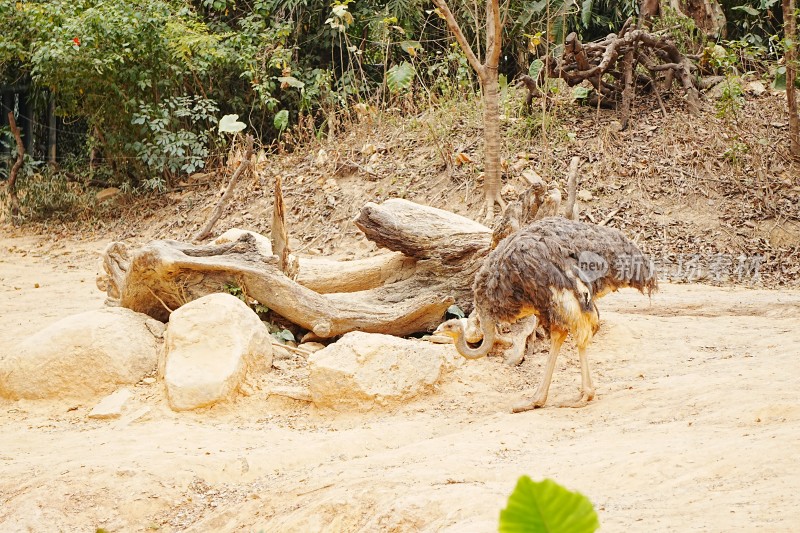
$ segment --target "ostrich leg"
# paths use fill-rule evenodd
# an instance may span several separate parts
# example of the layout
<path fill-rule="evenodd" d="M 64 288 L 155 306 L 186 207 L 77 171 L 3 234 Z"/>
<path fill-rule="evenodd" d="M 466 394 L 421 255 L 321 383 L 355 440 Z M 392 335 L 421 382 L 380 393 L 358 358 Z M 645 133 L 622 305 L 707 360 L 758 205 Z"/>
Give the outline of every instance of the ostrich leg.
<path fill-rule="evenodd" d="M 592 383 L 586 351 L 586 346 L 580 346 L 579 344 L 578 349 L 581 367 L 581 395 L 575 402 L 562 404 L 559 407 L 568 407 L 577 408 L 586 406 L 595 396 L 595 389 Z"/>
<path fill-rule="evenodd" d="M 512 408 L 512 412 L 516 413 L 536 409 L 545 405 L 557 358 L 561 347 L 567 336 L 567 332 L 553 328 L 550 333 L 551 337 L 551 349 L 542 379 L 534 394 L 533 402 L 516 405 Z"/>

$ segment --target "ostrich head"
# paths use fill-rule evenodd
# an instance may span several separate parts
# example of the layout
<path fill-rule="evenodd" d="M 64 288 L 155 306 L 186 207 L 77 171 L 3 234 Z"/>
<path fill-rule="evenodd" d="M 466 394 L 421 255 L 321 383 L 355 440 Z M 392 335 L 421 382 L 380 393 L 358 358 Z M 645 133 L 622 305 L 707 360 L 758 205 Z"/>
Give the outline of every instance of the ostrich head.
<path fill-rule="evenodd" d="M 458 338 L 466 335 L 467 323 L 467 318 L 457 318 L 446 321 L 439 325 L 437 329 L 434 331 L 434 335 L 444 335 L 452 338 L 455 343 L 458 339 Z"/>
<path fill-rule="evenodd" d="M 440 325 L 434 332 L 435 335 L 445 335 L 453 339 L 457 350 L 462 356 L 468 359 L 475 359 L 483 357 L 490 351 L 493 346 L 495 338 L 495 322 L 486 315 L 479 312 L 483 334 L 483 339 L 480 345 L 475 348 L 468 346 L 466 338 L 467 322 L 466 318 L 448 320 Z"/>

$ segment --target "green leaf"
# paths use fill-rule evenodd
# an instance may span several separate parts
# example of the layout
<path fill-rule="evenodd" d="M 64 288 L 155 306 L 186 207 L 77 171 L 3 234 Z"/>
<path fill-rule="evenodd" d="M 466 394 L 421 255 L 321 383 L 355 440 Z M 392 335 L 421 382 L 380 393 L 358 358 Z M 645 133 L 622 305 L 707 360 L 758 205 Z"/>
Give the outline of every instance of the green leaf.
<path fill-rule="evenodd" d="M 447 314 L 453 315 L 457 317 L 458 318 L 465 318 L 465 314 L 461 308 L 458 305 L 454 304 L 447 309 Z"/>
<path fill-rule="evenodd" d="M 573 88 L 572 93 L 573 99 L 578 100 L 587 99 L 591 92 L 590 88 L 585 87 L 577 86 Z"/>
<path fill-rule="evenodd" d="M 295 342 L 296 340 L 292 332 L 287 329 L 284 329 L 272 334 L 275 338 L 281 341 L 286 342 L 290 341 Z"/>
<path fill-rule="evenodd" d="M 386 79 L 387 85 L 391 92 L 396 93 L 406 90 L 410 87 L 415 75 L 415 68 L 409 63 L 404 61 L 388 70 Z"/>
<path fill-rule="evenodd" d="M 588 28 L 591 21 L 592 16 L 593 0 L 584 0 L 581 5 L 581 21 L 584 27 L 584 28 Z"/>
<path fill-rule="evenodd" d="M 288 84 L 290 86 L 295 88 L 302 89 L 305 87 L 305 84 L 301 81 L 292 76 L 282 76 L 277 78 L 279 82 Z"/>
<path fill-rule="evenodd" d="M 238 133 L 246 128 L 246 124 L 242 122 L 238 121 L 239 116 L 236 114 L 230 114 L 222 117 L 219 122 L 218 127 L 220 133 Z"/>
<path fill-rule="evenodd" d="M 275 116 L 273 120 L 273 124 L 275 128 L 282 132 L 288 126 L 289 118 L 289 111 L 284 109 L 278 112 Z"/>
<path fill-rule="evenodd" d="M 417 51 L 422 49 L 421 44 L 417 41 L 404 41 L 398 44 L 402 49 L 412 57 L 416 57 Z"/>
<path fill-rule="evenodd" d="M 500 512 L 499 533 L 592 533 L 599 528 L 598 517 L 590 501 L 582 494 L 570 491 L 550 479 L 546 479 L 540 482 L 533 482 L 529 476 L 522 476 L 509 498 L 507 507 Z"/>
<path fill-rule="evenodd" d="M 775 90 L 786 90 L 786 66 L 781 66 L 776 69 L 775 74 L 775 78 L 772 85 Z"/>
<path fill-rule="evenodd" d="M 758 16 L 759 14 L 758 10 L 750 6 L 744 5 L 742 6 L 737 6 L 730 8 L 733 10 L 739 10 L 744 12 L 752 16 Z"/>
<path fill-rule="evenodd" d="M 544 62 L 539 59 L 535 59 L 529 67 L 529 74 L 532 79 L 537 82 L 540 74 L 544 67 Z"/>

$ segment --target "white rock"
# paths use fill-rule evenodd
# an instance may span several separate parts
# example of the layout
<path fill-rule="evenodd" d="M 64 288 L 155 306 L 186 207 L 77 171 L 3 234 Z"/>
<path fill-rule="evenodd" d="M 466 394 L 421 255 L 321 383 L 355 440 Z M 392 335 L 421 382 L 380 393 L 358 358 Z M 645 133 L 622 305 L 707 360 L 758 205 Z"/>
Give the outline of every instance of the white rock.
<path fill-rule="evenodd" d="M 306 342 L 302 343 L 297 347 L 311 353 L 313 353 L 322 350 L 327 346 L 323 344 L 318 342 Z"/>
<path fill-rule="evenodd" d="M 755 96 L 760 96 L 766 92 L 766 88 L 762 82 L 757 80 L 747 83 L 745 90 L 749 93 Z"/>
<path fill-rule="evenodd" d="M 268 371 L 272 364 L 273 355 L 270 335 L 265 325 L 259 320 L 258 316 L 239 299 L 226 293 L 215 293 L 193 301 L 179 308 L 171 314 L 165 337 L 163 374 L 170 406 L 176 411 L 200 408 L 232 397 L 240 387 L 246 374 L 252 371 Z"/>
<path fill-rule="evenodd" d="M 13 353 L 0 354 L 0 396 L 11 399 L 76 398 L 94 398 L 110 392 L 122 385 L 137 383 L 155 368 L 158 360 L 159 342 L 151 331 L 163 331 L 163 325 L 144 314 L 118 307 L 91 311 L 67 317 L 49 326 L 19 343 Z"/>
<path fill-rule="evenodd" d="M 259 233 L 253 231 L 236 228 L 231 228 L 220 235 L 212 242 L 215 244 L 223 244 L 235 242 L 243 235 L 248 234 L 253 236 L 255 240 L 257 249 L 263 256 L 271 256 L 273 253 L 270 239 Z"/>
<path fill-rule="evenodd" d="M 282 345 L 278 344 L 272 344 L 273 357 L 273 361 L 280 360 L 293 359 L 292 353 L 288 349 Z"/>
<path fill-rule="evenodd" d="M 593 194 L 590 191 L 583 189 L 578 191 L 576 195 L 577 199 L 583 202 L 589 202 L 593 200 L 594 198 Z"/>
<path fill-rule="evenodd" d="M 126 388 L 123 388 L 106 397 L 90 411 L 88 417 L 96 419 L 107 419 L 120 417 L 124 405 L 132 396 L 131 391 Z"/>
<path fill-rule="evenodd" d="M 431 388 L 441 377 L 448 358 L 452 359 L 452 347 L 434 345 L 425 341 L 409 340 L 387 335 L 352 332 L 345 335 L 337 342 L 309 356 L 311 399 L 317 406 L 333 408 L 337 410 L 368 410 L 378 405 L 408 400 Z"/>

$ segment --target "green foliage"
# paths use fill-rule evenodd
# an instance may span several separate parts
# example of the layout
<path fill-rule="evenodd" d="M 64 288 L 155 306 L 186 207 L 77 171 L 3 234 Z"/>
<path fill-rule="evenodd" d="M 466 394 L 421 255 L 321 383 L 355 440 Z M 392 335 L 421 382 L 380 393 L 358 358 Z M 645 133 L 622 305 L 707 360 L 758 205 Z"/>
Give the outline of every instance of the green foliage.
<path fill-rule="evenodd" d="M 180 172 L 191 173 L 203 168 L 206 158 L 209 154 L 208 147 L 209 140 L 217 121 L 215 114 L 218 110 L 215 102 L 199 97 L 182 96 L 169 98 L 155 105 L 140 102 L 138 111 L 133 114 L 132 124 L 142 126 L 139 131 L 139 140 L 131 143 L 130 147 L 150 171 L 158 171 L 164 176 L 174 176 Z M 157 187 L 149 186 L 150 189 L 164 190 L 164 183 L 159 181 Z"/>
<path fill-rule="evenodd" d="M 458 305 L 454 304 L 449 307 L 448 308 L 446 312 L 448 316 L 451 315 L 457 318 L 465 318 L 465 313 Z"/>
<path fill-rule="evenodd" d="M 280 132 L 284 131 L 288 125 L 289 121 L 289 111 L 284 109 L 278 112 L 273 119 L 273 123 L 276 129 Z"/>
<path fill-rule="evenodd" d="M 694 54 L 703 43 L 705 38 L 697 27 L 694 19 L 687 17 L 668 6 L 666 3 L 662 3 L 660 7 L 661 13 L 660 17 L 656 18 L 653 23 L 653 31 L 659 33 L 666 33 L 669 37 L 671 41 L 675 43 L 680 52 L 684 54 Z"/>
<path fill-rule="evenodd" d="M 500 514 L 499 533 L 592 533 L 599 528 L 598 518 L 590 501 L 580 493 L 570 491 L 549 479 L 538 482 L 533 482 L 529 476 L 522 476 L 509 498 L 507 506 Z"/>
<path fill-rule="evenodd" d="M 391 92 L 398 93 L 406 90 L 410 87 L 415 75 L 415 68 L 408 62 L 405 61 L 392 67 L 387 73 L 386 79 L 387 85 Z"/>
<path fill-rule="evenodd" d="M 292 332 L 284 328 L 285 329 L 280 329 L 270 334 L 276 339 L 283 344 L 290 341 L 292 342 L 296 342 L 295 337 Z"/>
<path fill-rule="evenodd" d="M 265 315 L 269 312 L 269 308 L 256 300 L 249 297 L 243 287 L 237 282 L 232 281 L 225 284 L 222 288 L 223 291 L 239 299 L 247 305 L 263 319 L 263 315 Z"/>
<path fill-rule="evenodd" d="M 592 90 L 586 87 L 582 86 L 575 86 L 572 90 L 572 95 L 573 99 L 578 100 L 584 100 L 589 97 L 592 92 Z"/>
<path fill-rule="evenodd" d="M 25 217 L 32 220 L 54 219 L 67 219 L 92 207 L 94 203 L 94 197 L 86 192 L 80 184 L 68 181 L 65 175 L 61 173 L 54 173 L 41 162 L 34 161 L 26 154 L 25 159 L 16 183 L 20 206 L 21 210 Z"/>
<path fill-rule="evenodd" d="M 720 2 L 727 20 L 728 37 L 734 40 L 741 40 L 755 47 L 766 49 L 771 46 L 771 38 L 780 32 L 780 14 L 781 8 L 779 0 L 723 0 Z"/>

